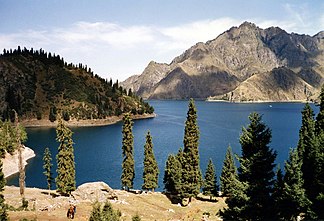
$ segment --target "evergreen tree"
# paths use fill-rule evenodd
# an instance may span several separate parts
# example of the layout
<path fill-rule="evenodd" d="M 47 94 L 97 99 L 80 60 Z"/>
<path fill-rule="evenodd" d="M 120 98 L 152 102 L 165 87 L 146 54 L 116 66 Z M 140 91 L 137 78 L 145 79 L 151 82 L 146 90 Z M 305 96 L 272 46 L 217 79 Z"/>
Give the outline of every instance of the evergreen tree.
<path fill-rule="evenodd" d="M 315 135 L 315 124 L 314 115 L 313 111 L 308 103 L 306 103 L 304 108 L 302 112 L 302 123 L 301 127 L 299 131 L 299 139 L 297 148 L 299 156 L 299 158 L 302 162 L 301 168 L 303 176 L 304 182 L 304 186 L 306 193 L 312 200 L 316 197 L 318 189 L 316 189 L 316 184 L 315 180 L 316 172 L 318 166 L 317 163 L 316 154 L 318 147 L 318 143 L 319 139 Z"/>
<path fill-rule="evenodd" d="M 14 111 L 15 115 L 15 120 L 16 132 L 15 137 L 16 135 L 16 142 L 15 144 L 18 151 L 18 157 L 19 179 L 20 194 L 22 198 L 23 203 L 24 202 L 25 194 L 24 196 L 25 186 L 25 168 L 23 164 L 22 153 L 23 146 L 21 142 L 22 138 L 21 139 L 22 133 L 22 131 L 19 123 L 17 111 Z"/>
<path fill-rule="evenodd" d="M 322 131 L 323 133 L 324 127 L 324 84 L 321 89 L 321 92 L 319 97 L 320 99 L 320 104 L 319 109 L 320 109 L 318 114 L 316 118 L 316 125 L 315 123 L 316 134 L 319 135 Z"/>
<path fill-rule="evenodd" d="M 89 221 L 119 221 L 121 216 L 121 212 L 118 210 L 114 210 L 110 202 L 108 201 L 107 200 L 103 206 L 98 202 L 96 202 L 93 206 L 93 208 L 90 216 Z"/>
<path fill-rule="evenodd" d="M 295 220 L 302 212 L 306 212 L 311 203 L 307 197 L 306 198 L 305 190 L 303 187 L 303 181 L 301 167 L 302 163 L 299 159 L 297 150 L 291 150 L 289 156 L 289 161 L 286 162 L 285 167 L 284 186 L 283 191 L 282 208 L 280 213 L 284 220 Z"/>
<path fill-rule="evenodd" d="M 250 123 L 247 128 L 243 127 L 240 142 L 242 149 L 242 155 L 239 159 L 240 163 L 239 174 L 239 180 L 244 183 L 248 184 L 246 195 L 249 197 L 246 214 L 248 214 L 247 219 L 260 220 L 268 220 L 273 217 L 274 203 L 271 197 L 274 181 L 274 162 L 277 154 L 268 146 L 271 140 L 271 131 L 262 121 L 262 117 L 257 113 L 251 113 L 249 117 Z"/>
<path fill-rule="evenodd" d="M 313 185 L 310 187 L 310 191 L 305 190 L 310 200 L 313 202 L 313 211 L 316 213 L 317 219 L 324 220 L 324 84 L 321 89 L 320 98 L 320 109 L 318 114 L 316 118 L 315 129 L 316 143 L 314 147 L 310 152 L 310 156 L 311 165 L 313 170 L 312 172 L 313 176 L 311 181 Z M 307 182 L 305 178 L 305 185 Z M 306 184 L 305 187 L 306 189 Z"/>
<path fill-rule="evenodd" d="M 5 178 L 4 177 L 3 170 L 2 172 L 3 166 L 2 160 L 0 157 L 0 219 L 1 221 L 5 221 L 9 220 L 8 217 L 8 215 L 6 209 L 5 201 L 4 197 L 2 193 L 3 193 L 6 182 Z"/>
<path fill-rule="evenodd" d="M 57 174 L 56 181 L 57 191 L 64 195 L 68 195 L 69 194 L 76 189 L 75 172 L 74 149 L 73 147 L 72 132 L 69 128 L 65 126 L 60 115 L 59 114 L 58 120 L 58 124 L 56 130 L 57 138 L 55 139 L 59 142 L 58 153 L 56 157 L 57 161 Z"/>
<path fill-rule="evenodd" d="M 46 147 L 44 152 L 43 159 L 43 167 L 44 171 L 43 174 L 45 175 L 47 182 L 47 186 L 49 190 L 51 189 L 51 185 L 53 180 L 51 169 L 53 165 L 50 151 L 48 147 Z"/>
<path fill-rule="evenodd" d="M 236 168 L 234 163 L 234 159 L 231 147 L 229 146 L 228 146 L 227 150 L 223 164 L 220 180 L 222 196 L 230 196 L 231 194 L 232 187 L 235 179 L 237 179 L 237 173 Z"/>
<path fill-rule="evenodd" d="M 314 114 L 312 109 L 308 103 L 306 103 L 302 111 L 302 123 L 301 127 L 299 131 L 299 139 L 297 148 L 299 156 L 302 159 L 309 155 L 309 151 L 313 148 L 314 144 L 315 132 L 315 125 Z M 303 170 L 305 173 L 304 169 Z"/>
<path fill-rule="evenodd" d="M 183 143 L 184 143 L 183 155 L 182 168 L 181 196 L 181 198 L 189 198 L 189 203 L 192 197 L 196 197 L 199 194 L 202 182 L 202 176 L 199 164 L 199 152 L 198 148 L 199 136 L 199 129 L 197 123 L 197 113 L 195 105 L 193 99 L 190 99 L 188 107 L 187 118 L 185 124 L 184 139 Z"/>
<path fill-rule="evenodd" d="M 144 184 L 142 185 L 142 189 L 146 190 L 150 190 L 151 188 L 154 193 L 154 189 L 158 187 L 158 181 L 159 169 L 154 155 L 153 148 L 152 137 L 149 131 L 148 130 L 146 137 L 146 142 L 144 148 L 144 167 L 143 176 Z"/>
<path fill-rule="evenodd" d="M 181 183 L 181 174 L 182 176 L 181 169 L 181 164 L 177 157 L 171 154 L 171 155 L 168 156 L 166 163 L 165 169 L 163 182 L 165 186 L 164 188 L 166 192 L 171 194 L 174 195 L 179 195 L 180 191 Z"/>
<path fill-rule="evenodd" d="M 277 220 L 281 220 L 283 216 L 282 211 L 283 210 L 285 205 L 283 200 L 284 196 L 284 179 L 282 171 L 279 167 L 276 174 L 276 179 L 274 183 L 273 193 L 272 196 L 274 201 L 275 207 L 274 213 L 276 217 L 275 219 Z"/>
<path fill-rule="evenodd" d="M 210 198 L 211 200 L 213 196 L 217 196 L 217 191 L 218 189 L 217 184 L 217 180 L 215 172 L 215 168 L 213 163 L 211 159 L 210 159 L 205 173 L 203 189 L 203 194 L 211 197 Z"/>
<path fill-rule="evenodd" d="M 101 219 L 101 204 L 97 202 L 92 206 L 92 210 L 90 216 L 89 221 L 100 221 Z"/>
<path fill-rule="evenodd" d="M 249 220 L 254 220 L 254 219 L 250 217 L 247 211 L 248 211 L 248 203 L 250 199 L 250 198 L 246 193 L 248 188 L 248 184 L 246 182 L 242 182 L 238 180 L 237 176 L 236 176 L 233 181 L 231 186 L 232 188 L 230 191 L 230 195 L 225 201 L 228 207 L 223 210 L 221 210 L 217 213 L 226 221 L 227 220 L 233 221 L 232 220 L 244 221 Z"/>
<path fill-rule="evenodd" d="M 123 136 L 122 145 L 122 153 L 123 157 L 122 168 L 121 183 L 123 188 L 128 190 L 133 187 L 133 181 L 135 177 L 134 160 L 134 145 L 132 129 L 133 123 L 130 117 L 130 113 L 127 113 L 123 118 L 123 127 L 122 132 Z"/>
<path fill-rule="evenodd" d="M 111 203 L 108 201 L 106 201 L 102 209 L 101 216 L 101 220 L 104 221 L 119 221 L 120 219 L 121 214 L 119 210 L 114 210 Z"/>

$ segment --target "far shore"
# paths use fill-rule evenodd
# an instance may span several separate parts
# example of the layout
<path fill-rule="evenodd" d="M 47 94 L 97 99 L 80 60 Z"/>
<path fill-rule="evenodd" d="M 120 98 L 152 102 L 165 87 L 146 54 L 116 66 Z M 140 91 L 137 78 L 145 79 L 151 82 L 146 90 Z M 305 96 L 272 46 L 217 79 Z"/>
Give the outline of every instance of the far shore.
<path fill-rule="evenodd" d="M 65 124 L 69 127 L 87 127 L 104 126 L 111 125 L 119 122 L 122 121 L 123 116 L 113 116 L 103 119 L 94 119 L 80 120 L 76 120 L 72 119 L 68 121 L 64 121 Z M 22 120 L 21 122 L 23 126 L 28 128 L 37 127 L 56 127 L 57 125 L 57 121 L 53 122 L 52 122 L 48 120 L 41 119 L 41 120 L 34 119 L 30 119 L 28 120 Z M 131 118 L 136 120 L 139 119 L 145 119 L 157 117 L 155 113 L 152 114 L 134 115 L 131 116 Z"/>
<path fill-rule="evenodd" d="M 204 101 L 209 102 L 216 102 L 233 103 L 315 103 L 314 101 L 300 100 L 280 100 L 282 101 L 274 100 L 266 100 L 250 101 L 232 101 L 217 99 L 207 99 Z"/>

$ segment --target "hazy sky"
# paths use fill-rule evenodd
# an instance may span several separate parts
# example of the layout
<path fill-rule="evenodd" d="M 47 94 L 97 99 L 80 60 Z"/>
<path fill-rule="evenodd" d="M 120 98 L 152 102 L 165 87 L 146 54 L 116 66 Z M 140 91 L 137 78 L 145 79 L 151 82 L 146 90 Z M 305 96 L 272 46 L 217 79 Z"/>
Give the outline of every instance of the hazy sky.
<path fill-rule="evenodd" d="M 233 26 L 238 26 L 245 21 L 250 21 L 262 28 L 273 26 L 278 26 L 289 32 L 312 35 L 324 30 L 324 0 L 316 0 L 211 0 L 99 0 L 0 0 L 0 50 L 14 48 L 18 46 L 37 49 L 42 48 L 46 51 L 64 56 L 65 61 L 77 64 L 81 62 L 91 68 L 97 74 L 105 78 L 119 79 L 121 81 L 134 74 L 140 74 L 151 60 L 168 63 L 175 57 L 196 43 L 213 39 Z"/>

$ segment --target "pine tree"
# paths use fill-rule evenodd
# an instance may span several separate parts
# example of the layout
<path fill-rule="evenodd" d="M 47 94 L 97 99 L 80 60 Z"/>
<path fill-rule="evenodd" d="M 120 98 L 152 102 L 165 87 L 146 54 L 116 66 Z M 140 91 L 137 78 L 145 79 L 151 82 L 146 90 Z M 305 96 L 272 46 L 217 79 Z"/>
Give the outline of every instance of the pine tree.
<path fill-rule="evenodd" d="M 181 175 L 182 177 L 181 168 L 181 164 L 177 157 L 171 154 L 171 155 L 168 156 L 166 163 L 165 169 L 163 182 L 165 186 L 164 188 L 166 192 L 171 194 L 174 195 L 179 195 L 180 191 L 181 183 Z"/>
<path fill-rule="evenodd" d="M 282 171 L 279 166 L 276 173 L 276 179 L 274 183 L 274 185 L 272 197 L 274 201 L 275 207 L 274 213 L 276 217 L 274 218 L 277 220 L 281 220 L 283 216 L 282 211 L 283 210 L 285 205 L 284 204 L 283 197 L 284 199 L 284 179 Z"/>
<path fill-rule="evenodd" d="M 205 195 L 210 196 L 210 198 L 211 200 L 213 196 L 217 196 L 217 191 L 218 189 L 217 184 L 217 180 L 215 172 L 215 168 L 213 163 L 211 159 L 210 158 L 205 174 L 203 189 L 202 188 L 204 196 Z"/>
<path fill-rule="evenodd" d="M 101 204 L 97 202 L 92 206 L 92 210 L 90 216 L 89 221 L 100 221 L 101 219 Z"/>
<path fill-rule="evenodd" d="M 253 220 L 255 219 L 251 218 L 247 212 L 248 210 L 248 203 L 250 199 L 250 198 L 246 193 L 248 188 L 248 184 L 246 182 L 242 182 L 238 180 L 236 175 L 233 181 L 231 187 L 232 187 L 230 195 L 225 201 L 228 207 L 223 210 L 221 210 L 217 213 L 222 217 L 223 220 L 230 220 L 230 221 L 234 220 L 243 221 L 249 220 Z"/>
<path fill-rule="evenodd" d="M 44 171 L 43 174 L 45 175 L 47 182 L 47 186 L 49 190 L 51 189 L 51 185 L 53 180 L 51 169 L 53 165 L 50 151 L 48 147 L 46 147 L 44 152 L 43 159 L 43 167 Z"/>
<path fill-rule="evenodd" d="M 303 187 L 303 181 L 301 167 L 303 162 L 299 158 L 297 150 L 290 150 L 289 159 L 285 164 L 285 172 L 284 181 L 283 196 L 281 213 L 283 220 L 295 220 L 302 212 L 306 212 L 311 203 L 307 197 L 306 198 L 305 190 Z"/>
<path fill-rule="evenodd" d="M 322 131 L 323 133 L 324 127 L 324 84 L 321 89 L 321 92 L 319 97 L 320 99 L 320 108 L 319 108 L 320 110 L 316 118 L 316 125 L 315 123 L 316 134 L 319 135 Z"/>
<path fill-rule="evenodd" d="M 128 190 L 133 187 L 133 181 L 135 177 L 134 160 L 134 145 L 132 129 L 133 123 L 130 117 L 130 113 L 127 113 L 123 118 L 123 127 L 122 132 L 123 136 L 122 145 L 122 151 L 123 157 L 122 168 L 121 183 L 123 188 Z"/>
<path fill-rule="evenodd" d="M 190 99 L 188 107 L 187 118 L 185 124 L 184 139 L 183 143 L 184 143 L 183 155 L 182 168 L 182 173 L 181 194 L 181 198 L 189 198 L 189 203 L 192 197 L 196 197 L 199 194 L 202 182 L 202 176 L 199 163 L 199 151 L 198 147 L 199 137 L 199 129 L 197 123 L 197 113 L 195 105 L 193 99 Z"/>
<path fill-rule="evenodd" d="M 90 216 L 89 221 L 119 221 L 121 216 L 121 212 L 118 210 L 114 210 L 110 202 L 108 201 L 106 201 L 104 205 L 100 204 L 101 203 L 97 202 L 93 205 L 92 211 Z"/>
<path fill-rule="evenodd" d="M 268 146 L 271 140 L 271 131 L 262 121 L 262 117 L 257 113 L 251 113 L 249 117 L 250 123 L 247 128 L 243 127 L 240 142 L 242 149 L 242 155 L 239 159 L 240 163 L 239 174 L 239 180 L 244 183 L 248 184 L 246 195 L 249 197 L 246 214 L 248 214 L 248 219 L 259 220 L 269 220 L 273 215 L 274 203 L 271 196 L 274 180 L 274 162 L 277 154 Z"/>
<path fill-rule="evenodd" d="M 22 198 L 22 201 L 24 201 L 25 195 L 24 196 L 25 186 L 25 168 L 23 164 L 22 155 L 22 150 L 23 146 L 21 142 L 22 138 L 22 132 L 18 119 L 18 115 L 16 111 L 14 111 L 15 115 L 15 120 L 16 132 L 15 137 L 16 135 L 16 142 L 15 144 L 18 151 L 18 157 L 19 179 L 20 194 Z"/>
<path fill-rule="evenodd" d="M 237 173 L 236 168 L 234 163 L 234 159 L 231 147 L 229 145 L 227 149 L 227 150 L 223 164 L 220 180 L 222 196 L 230 196 L 232 193 L 233 183 L 236 178 L 237 180 Z"/>
<path fill-rule="evenodd" d="M 313 170 L 312 172 L 313 176 L 313 180 L 311 180 L 312 184 L 312 187 L 308 193 L 306 188 L 306 192 L 309 198 L 313 203 L 313 211 L 316 213 L 317 219 L 324 220 L 324 84 L 321 89 L 320 98 L 320 109 L 318 114 L 316 118 L 315 129 L 316 143 L 313 148 L 310 155 Z M 306 178 L 305 183 L 306 185 Z"/>
<path fill-rule="evenodd" d="M 308 103 L 306 103 L 302 112 L 302 123 L 301 127 L 299 131 L 299 139 L 297 148 L 299 156 L 301 160 L 306 157 L 309 153 L 309 151 L 313 148 L 315 135 L 315 126 L 314 113 L 312 109 Z"/>
<path fill-rule="evenodd" d="M 154 193 L 154 189 L 158 187 L 158 181 L 159 169 L 154 155 L 153 148 L 152 137 L 149 131 L 148 130 L 146 137 L 146 142 L 144 148 L 144 167 L 143 176 L 144 184 L 142 185 L 142 189 L 147 190 L 152 190 Z"/>
<path fill-rule="evenodd" d="M 3 170 L 2 172 L 3 167 L 2 158 L 0 158 L 0 219 L 1 221 L 5 221 L 9 220 L 8 217 L 8 215 L 6 209 L 5 201 L 4 197 L 2 193 L 3 193 L 6 182 L 5 178 L 4 177 Z"/>
<path fill-rule="evenodd" d="M 111 203 L 108 201 L 106 201 L 102 209 L 101 214 L 101 220 L 104 221 L 119 221 L 120 219 L 121 214 L 119 210 L 114 210 Z"/>
<path fill-rule="evenodd" d="M 314 182 L 318 165 L 317 164 L 316 154 L 318 147 L 318 143 L 319 139 L 315 135 L 315 124 L 314 115 L 313 111 L 308 103 L 306 103 L 304 108 L 302 112 L 302 123 L 301 127 L 299 131 L 299 139 L 297 148 L 299 156 L 299 158 L 302 162 L 302 166 L 301 168 L 303 176 L 304 182 L 304 186 L 306 193 L 312 200 L 316 197 L 318 189 L 316 189 L 316 183 Z"/>
<path fill-rule="evenodd" d="M 60 115 L 59 114 L 58 120 L 58 124 L 56 130 L 57 138 L 55 139 L 59 142 L 58 153 L 56 157 L 57 161 L 57 174 L 56 181 L 57 191 L 63 195 L 67 195 L 76 189 L 75 172 L 74 149 L 73 147 L 72 132 L 69 128 L 65 126 Z"/>

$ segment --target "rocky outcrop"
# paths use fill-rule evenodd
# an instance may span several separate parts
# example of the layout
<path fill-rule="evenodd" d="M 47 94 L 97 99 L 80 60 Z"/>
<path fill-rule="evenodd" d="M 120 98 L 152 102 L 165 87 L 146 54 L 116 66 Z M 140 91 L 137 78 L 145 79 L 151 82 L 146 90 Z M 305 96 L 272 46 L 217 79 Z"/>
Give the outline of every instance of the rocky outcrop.
<path fill-rule="evenodd" d="M 284 101 L 300 99 L 316 99 L 320 87 L 323 83 L 324 71 L 324 44 L 323 31 L 314 36 L 291 34 L 277 27 L 262 29 L 251 23 L 245 22 L 238 27 L 233 27 L 216 38 L 205 43 L 198 43 L 187 50 L 167 65 L 151 62 L 141 75 L 129 79 L 121 84 L 125 87 L 130 88 L 143 98 L 162 99 L 182 99 L 191 97 L 204 99 L 211 96 L 216 98 L 231 99 L 235 101 L 246 100 L 275 100 Z M 300 85 L 292 89 L 286 85 Z"/>
<path fill-rule="evenodd" d="M 151 61 L 145 69 L 141 75 L 136 75 L 132 76 L 121 83 L 121 86 L 124 87 L 126 86 L 127 88 L 132 90 L 132 91 L 142 95 L 143 97 L 147 97 L 151 94 L 151 90 L 154 86 L 155 85 L 163 79 L 170 70 L 170 69 L 169 65 L 162 63 L 157 63 L 153 61 Z"/>
<path fill-rule="evenodd" d="M 11 155 L 8 153 L 5 154 L 5 158 L 3 160 L 2 158 L 3 165 L 3 169 L 4 177 L 6 178 L 14 174 L 19 172 L 18 163 L 19 162 L 18 157 L 18 151 L 15 151 L 13 155 Z M 24 168 L 27 164 L 27 161 L 32 158 L 36 156 L 34 152 L 31 148 L 24 146 L 23 147 L 22 156 Z"/>
<path fill-rule="evenodd" d="M 79 186 L 72 194 L 75 200 L 79 201 L 83 201 L 86 200 L 92 202 L 104 202 L 108 199 L 118 199 L 117 195 L 112 188 L 108 187 L 110 186 L 103 182 L 93 182 L 91 183 L 86 183 Z"/>

